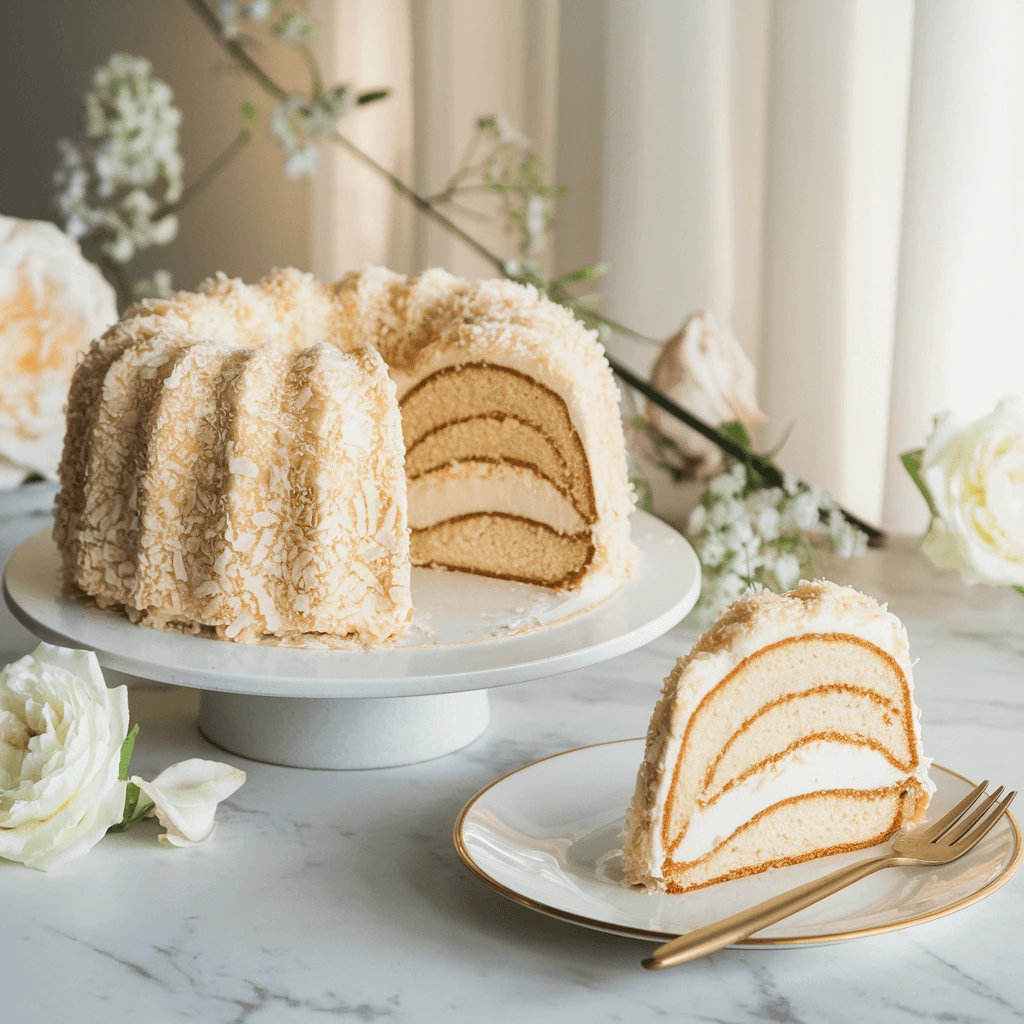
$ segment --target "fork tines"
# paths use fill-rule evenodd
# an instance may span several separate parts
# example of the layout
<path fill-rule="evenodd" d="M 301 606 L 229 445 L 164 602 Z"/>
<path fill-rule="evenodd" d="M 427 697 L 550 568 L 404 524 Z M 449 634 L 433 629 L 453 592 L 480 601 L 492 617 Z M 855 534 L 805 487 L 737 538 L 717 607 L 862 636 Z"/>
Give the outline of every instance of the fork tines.
<path fill-rule="evenodd" d="M 984 795 L 989 782 L 985 780 L 941 818 L 929 827 L 920 837 L 924 841 L 945 846 L 962 845 L 974 845 L 993 827 L 1006 810 L 1017 793 L 1012 791 L 1000 800 L 1005 788 L 1000 785 L 992 794 Z"/>

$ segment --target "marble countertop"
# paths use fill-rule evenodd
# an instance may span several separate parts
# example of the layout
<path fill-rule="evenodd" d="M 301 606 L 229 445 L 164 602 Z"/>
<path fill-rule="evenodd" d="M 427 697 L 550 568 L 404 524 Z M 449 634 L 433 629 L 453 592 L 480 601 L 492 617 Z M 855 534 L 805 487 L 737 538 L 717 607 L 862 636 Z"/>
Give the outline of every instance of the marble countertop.
<path fill-rule="evenodd" d="M 174 851 L 155 843 L 153 822 L 107 838 L 90 854 L 47 875 L 0 861 L 0 1020 L 103 1022 L 123 1020 L 283 1024 L 331 1020 L 497 1022 L 693 1020 L 711 1022 L 1000 1022 L 1024 1019 L 1024 983 L 1018 962 L 1024 945 L 1024 871 L 990 898 L 947 918 L 896 933 L 817 948 L 722 951 L 685 967 L 650 975 L 638 966 L 651 944 L 584 930 L 531 912 L 486 889 L 461 865 L 451 843 L 452 823 L 465 800 L 494 777 L 537 758 L 578 745 L 643 734 L 663 677 L 694 637 L 688 622 L 639 651 L 584 671 L 492 691 L 492 725 L 484 737 L 460 753 L 412 767 L 360 772 L 318 772 L 269 766 L 226 755 L 198 735 L 196 692 L 138 680 L 130 688 L 132 719 L 141 725 L 133 769 L 149 777 L 173 761 L 196 755 L 226 760 L 248 771 L 248 783 L 220 809 L 218 836 L 207 847 Z M 1024 784 L 1024 598 L 1011 591 L 967 587 L 932 569 L 910 544 L 901 541 L 833 574 L 888 602 L 907 624 L 913 649 L 926 753 L 969 777 Z M 4 610 L 0 615 L 2 664 L 30 650 L 35 642 Z M 0 520 L 0 558 L 41 525 L 41 519 Z"/>

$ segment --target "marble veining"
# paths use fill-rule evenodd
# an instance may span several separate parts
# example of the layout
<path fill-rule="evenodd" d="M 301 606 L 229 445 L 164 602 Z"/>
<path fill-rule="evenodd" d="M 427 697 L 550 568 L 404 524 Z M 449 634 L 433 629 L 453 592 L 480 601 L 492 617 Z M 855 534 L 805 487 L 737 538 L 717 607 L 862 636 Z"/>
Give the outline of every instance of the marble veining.
<path fill-rule="evenodd" d="M 701 1021 L 725 1024 L 940 1021 L 961 1024 L 1024 1020 L 1024 981 L 1018 964 L 1024 944 L 1024 874 L 967 911 L 913 929 L 843 944 L 802 949 L 725 950 L 681 969 L 648 975 L 638 965 L 649 944 L 583 930 L 516 906 L 479 884 L 459 862 L 451 843 L 451 826 L 464 801 L 491 779 L 530 760 L 579 745 L 643 733 L 664 675 L 695 634 L 686 622 L 650 647 L 584 671 L 492 691 L 492 726 L 481 740 L 458 754 L 409 768 L 333 773 L 271 767 L 222 754 L 196 731 L 197 693 L 161 684 L 131 682 L 131 718 L 141 724 L 134 769 L 145 776 L 187 756 L 206 756 L 236 762 L 250 774 L 248 784 L 221 806 L 215 841 L 194 850 L 167 850 L 155 842 L 155 823 L 106 839 L 89 856 L 46 875 L 0 861 L 0 1020 L 198 1022 L 217 1024 L 295 1024 L 331 1020 L 361 1022 Z M 904 619 L 910 632 L 926 752 L 951 769 L 1020 787 L 1024 781 L 1024 598 L 1010 591 L 963 587 L 954 575 L 935 572 L 909 543 L 900 543 L 832 574 L 885 600 Z M 34 640 L 4 612 L 0 618 L 0 653 L 5 663 L 32 648 Z M 40 519 L 0 520 L 0 558 L 40 526 Z"/>

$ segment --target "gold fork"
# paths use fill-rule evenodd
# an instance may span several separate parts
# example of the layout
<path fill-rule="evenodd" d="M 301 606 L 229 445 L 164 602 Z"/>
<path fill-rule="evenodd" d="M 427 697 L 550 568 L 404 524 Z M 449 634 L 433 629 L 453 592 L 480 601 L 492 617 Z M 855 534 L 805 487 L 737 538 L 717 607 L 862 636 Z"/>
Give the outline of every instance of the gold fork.
<path fill-rule="evenodd" d="M 1017 792 L 1013 791 L 1000 800 L 1003 790 L 1001 786 L 978 803 L 988 785 L 987 779 L 934 824 L 898 836 L 889 854 L 868 859 L 846 867 L 775 897 L 725 919 L 680 936 L 657 948 L 642 964 L 646 969 L 657 970 L 689 961 L 741 940 L 871 874 L 887 867 L 939 865 L 952 861 L 972 850 L 1006 811 Z"/>

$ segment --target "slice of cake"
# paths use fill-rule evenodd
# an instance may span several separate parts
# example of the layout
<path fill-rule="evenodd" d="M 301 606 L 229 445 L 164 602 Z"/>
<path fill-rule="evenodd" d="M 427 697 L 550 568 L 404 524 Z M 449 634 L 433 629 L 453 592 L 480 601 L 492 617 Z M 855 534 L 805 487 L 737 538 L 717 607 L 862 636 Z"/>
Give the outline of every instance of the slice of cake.
<path fill-rule="evenodd" d="M 875 601 L 853 589 L 818 580 L 781 596 L 766 591 L 749 593 L 732 605 L 671 672 L 649 726 L 645 754 L 626 821 L 625 870 L 627 884 L 677 894 L 729 879 L 880 843 L 908 823 L 921 820 L 934 789 L 922 755 L 906 631 L 901 622 Z"/>

